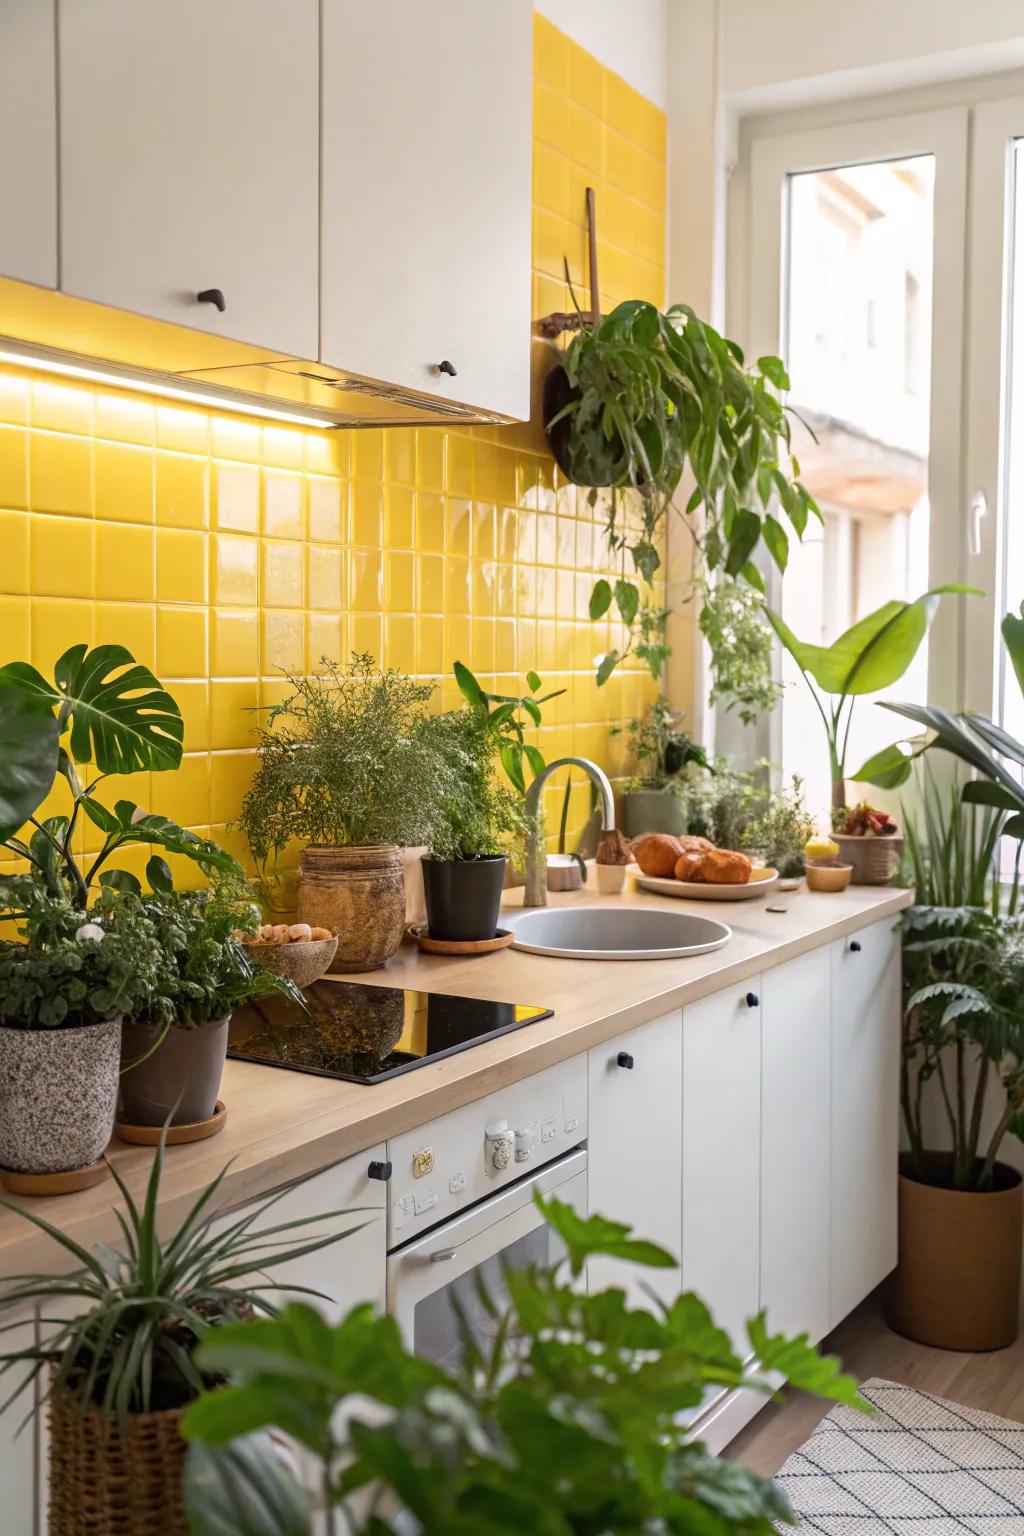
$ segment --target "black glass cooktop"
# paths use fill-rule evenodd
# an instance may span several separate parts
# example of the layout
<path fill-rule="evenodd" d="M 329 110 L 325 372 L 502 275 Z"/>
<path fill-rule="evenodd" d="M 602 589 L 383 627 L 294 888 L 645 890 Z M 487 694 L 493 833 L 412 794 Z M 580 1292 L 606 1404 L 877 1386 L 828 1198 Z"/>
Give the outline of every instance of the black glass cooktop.
<path fill-rule="evenodd" d="M 552 1015 L 546 1008 L 323 979 L 305 991 L 311 1017 L 305 1017 L 297 1006 L 279 998 L 250 1005 L 236 1012 L 229 1028 L 229 1057 L 361 1083 L 382 1081 Z"/>

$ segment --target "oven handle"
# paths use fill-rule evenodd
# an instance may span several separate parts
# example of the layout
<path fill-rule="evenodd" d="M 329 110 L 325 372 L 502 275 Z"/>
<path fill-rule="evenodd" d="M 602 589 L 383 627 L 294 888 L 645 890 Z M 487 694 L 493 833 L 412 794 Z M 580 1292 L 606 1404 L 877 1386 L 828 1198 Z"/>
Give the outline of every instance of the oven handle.
<path fill-rule="evenodd" d="M 454 1247 L 450 1247 L 431 1253 L 428 1260 L 432 1263 L 446 1262 L 453 1260 L 457 1255 L 458 1250 Z"/>

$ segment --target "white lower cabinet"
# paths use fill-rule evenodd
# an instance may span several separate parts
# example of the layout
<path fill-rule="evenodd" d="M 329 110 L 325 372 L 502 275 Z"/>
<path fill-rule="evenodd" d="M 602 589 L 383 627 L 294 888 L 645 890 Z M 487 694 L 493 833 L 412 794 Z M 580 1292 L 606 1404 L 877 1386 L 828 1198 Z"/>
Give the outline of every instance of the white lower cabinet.
<path fill-rule="evenodd" d="M 758 992 L 737 987 L 686 1006 L 683 1019 L 682 1175 L 682 1281 L 685 1288 L 696 1292 L 709 1305 L 717 1322 L 729 1331 L 739 1352 L 746 1354 L 746 1320 L 758 1313 L 760 1296 L 761 1011 Z"/>
<path fill-rule="evenodd" d="M 900 937 L 892 919 L 871 926 L 831 946 L 832 993 L 831 1164 L 831 1262 L 830 1327 L 834 1327 L 890 1272 L 897 1262 L 897 1183 L 895 1174 L 899 1149 L 900 994 L 901 990 Z"/>
<path fill-rule="evenodd" d="M 3 1536 L 36 1536 L 36 1490 L 37 1427 L 34 1421 L 20 1428 L 36 1399 L 36 1387 L 30 1387 L 9 1407 L 0 1420 L 0 1487 L 2 1491 L 3 1509 L 0 1525 Z M 2 1336 L 3 1350 L 10 1351 L 31 1348 L 36 1338 L 35 1312 L 27 1312 L 18 1327 L 15 1318 L 5 1319 L 4 1326 L 11 1329 Z M 0 1401 L 5 1401 L 28 1374 L 30 1366 L 9 1371 L 3 1378 Z"/>
<path fill-rule="evenodd" d="M 591 1212 L 631 1225 L 636 1236 L 656 1242 L 677 1257 L 681 1246 L 682 1154 L 680 1106 L 683 1038 L 681 1014 L 678 1009 L 595 1048 L 588 1053 L 589 1137 L 589 1205 Z M 613 1285 L 624 1287 L 631 1305 L 650 1305 L 649 1289 L 666 1301 L 674 1300 L 680 1286 L 679 1269 L 649 1269 L 602 1256 L 589 1262 L 588 1273 L 591 1290 Z"/>
<path fill-rule="evenodd" d="M 771 1332 L 806 1333 L 816 1342 L 829 1330 L 831 1026 L 831 958 L 828 948 L 820 948 L 762 974 L 761 1300 Z"/>

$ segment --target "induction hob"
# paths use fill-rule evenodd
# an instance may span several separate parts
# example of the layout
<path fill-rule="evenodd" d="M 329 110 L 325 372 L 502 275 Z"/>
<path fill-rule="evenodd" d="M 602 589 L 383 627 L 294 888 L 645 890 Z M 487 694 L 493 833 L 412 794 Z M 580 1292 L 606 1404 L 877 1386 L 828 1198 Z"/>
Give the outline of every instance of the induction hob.
<path fill-rule="evenodd" d="M 552 1015 L 551 1009 L 323 978 L 304 992 L 311 1016 L 307 1017 L 288 1000 L 274 999 L 248 1005 L 235 1013 L 228 1033 L 230 1058 L 367 1084 L 386 1080 Z"/>

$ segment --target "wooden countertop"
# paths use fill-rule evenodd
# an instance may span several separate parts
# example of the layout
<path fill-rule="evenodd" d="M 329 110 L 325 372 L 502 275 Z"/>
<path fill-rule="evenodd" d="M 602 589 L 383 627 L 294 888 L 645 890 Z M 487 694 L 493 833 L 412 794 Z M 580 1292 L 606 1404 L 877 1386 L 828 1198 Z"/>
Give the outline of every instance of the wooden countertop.
<path fill-rule="evenodd" d="M 364 982 L 551 1007 L 555 1016 L 396 1078 L 374 1085 L 360 1085 L 238 1062 L 227 1063 L 222 1093 L 229 1110 L 225 1131 L 211 1140 L 167 1150 L 159 1218 L 162 1231 L 172 1232 L 199 1190 L 230 1160 L 221 1206 L 235 1205 L 348 1157 L 685 1004 L 744 981 L 761 971 L 897 913 L 912 902 L 911 892 L 887 887 L 852 887 L 840 894 L 774 893 L 766 898 L 731 903 L 679 902 L 634 891 L 614 897 L 583 892 L 551 897 L 551 905 L 639 905 L 688 910 L 721 919 L 733 929 L 733 939 L 717 951 L 681 960 L 589 961 L 560 959 L 508 950 L 460 960 L 426 955 L 407 945 L 383 970 L 355 978 Z M 116 1240 L 116 1186 L 111 1181 L 73 1195 L 22 1202 L 83 1244 Z M 12 1210 L 0 1210 L 0 1280 L 25 1270 L 66 1268 L 54 1244 Z M 113 1142 L 110 1155 L 134 1192 L 141 1191 L 150 1165 L 151 1152 Z M 518 906 L 522 893 L 512 892 L 508 906 Z"/>

